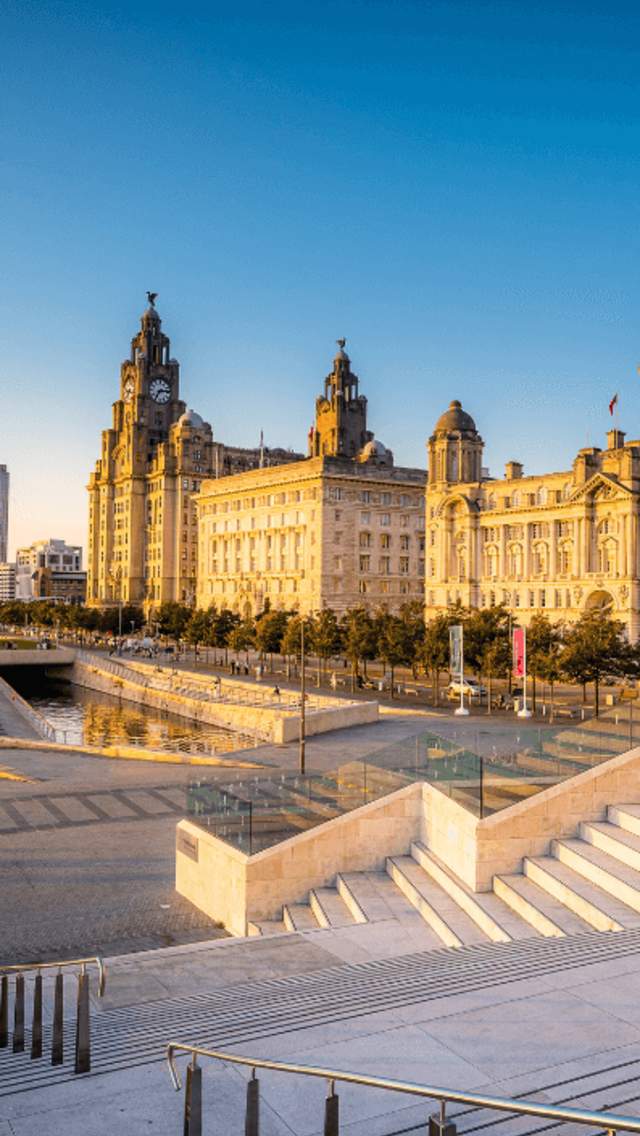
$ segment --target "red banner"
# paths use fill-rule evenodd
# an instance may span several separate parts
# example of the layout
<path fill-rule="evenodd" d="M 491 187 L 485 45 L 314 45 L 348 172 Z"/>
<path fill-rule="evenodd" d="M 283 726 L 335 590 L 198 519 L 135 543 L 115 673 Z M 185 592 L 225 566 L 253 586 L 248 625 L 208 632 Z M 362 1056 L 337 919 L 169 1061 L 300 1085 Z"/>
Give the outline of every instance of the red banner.
<path fill-rule="evenodd" d="M 526 633 L 525 628 L 521 627 L 513 628 L 513 643 L 512 664 L 513 676 L 517 678 L 522 678 L 525 676 L 526 654 Z"/>

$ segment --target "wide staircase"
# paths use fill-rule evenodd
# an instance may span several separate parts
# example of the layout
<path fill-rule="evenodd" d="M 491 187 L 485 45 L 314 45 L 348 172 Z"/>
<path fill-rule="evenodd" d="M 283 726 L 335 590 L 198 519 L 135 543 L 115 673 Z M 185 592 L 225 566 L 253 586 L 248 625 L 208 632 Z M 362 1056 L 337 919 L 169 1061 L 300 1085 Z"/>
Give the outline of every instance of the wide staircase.
<path fill-rule="evenodd" d="M 495 876 L 492 892 L 475 893 L 421 842 L 412 843 L 409 855 L 387 858 L 385 872 L 346 872 L 337 874 L 332 886 L 313 888 L 304 901 L 284 904 L 280 920 L 250 923 L 249 933 L 253 935 L 338 929 L 363 924 L 396 923 L 420 949 L 470 946 L 487 942 L 506 943 L 532 936 L 561 937 L 590 931 L 619 931 L 640 926 L 640 805 L 608 806 L 606 821 L 581 823 L 576 838 L 552 840 L 548 855 L 524 859 L 522 873 Z"/>

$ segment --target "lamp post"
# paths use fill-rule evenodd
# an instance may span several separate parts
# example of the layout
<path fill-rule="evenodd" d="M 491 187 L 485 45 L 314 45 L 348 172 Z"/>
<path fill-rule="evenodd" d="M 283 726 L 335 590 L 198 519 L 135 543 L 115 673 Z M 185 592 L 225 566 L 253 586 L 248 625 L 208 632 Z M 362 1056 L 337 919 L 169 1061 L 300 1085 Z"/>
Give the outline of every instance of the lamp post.
<path fill-rule="evenodd" d="M 305 689 L 305 650 L 304 627 L 304 618 L 301 618 L 300 642 L 301 656 L 301 696 L 300 719 L 299 763 L 299 771 L 301 775 L 305 775 L 305 748 L 306 744 L 305 729 L 306 724 L 305 719 L 305 700 L 306 696 Z"/>

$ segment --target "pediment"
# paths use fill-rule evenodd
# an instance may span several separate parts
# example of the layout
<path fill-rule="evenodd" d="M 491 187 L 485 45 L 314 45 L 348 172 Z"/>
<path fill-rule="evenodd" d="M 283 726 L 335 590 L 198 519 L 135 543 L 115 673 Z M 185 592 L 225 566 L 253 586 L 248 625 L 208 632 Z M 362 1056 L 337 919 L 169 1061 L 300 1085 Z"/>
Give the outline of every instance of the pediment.
<path fill-rule="evenodd" d="M 449 509 L 456 505 L 462 504 L 469 514 L 478 514 L 479 510 L 477 504 L 467 495 L 460 492 L 455 492 L 448 495 L 438 506 L 436 510 L 436 516 L 440 517 Z"/>
<path fill-rule="evenodd" d="M 591 498 L 595 500 L 610 500 L 627 498 L 632 496 L 632 490 L 605 474 L 598 472 L 591 477 L 586 483 L 575 490 L 569 497 L 570 502 Z"/>

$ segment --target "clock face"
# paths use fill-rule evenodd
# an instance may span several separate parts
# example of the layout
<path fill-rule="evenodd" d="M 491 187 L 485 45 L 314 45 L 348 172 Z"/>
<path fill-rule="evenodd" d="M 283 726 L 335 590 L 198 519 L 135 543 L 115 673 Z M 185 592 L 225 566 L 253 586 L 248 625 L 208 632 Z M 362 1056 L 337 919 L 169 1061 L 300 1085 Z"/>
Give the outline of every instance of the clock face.
<path fill-rule="evenodd" d="M 170 385 L 164 378 L 156 378 L 151 381 L 149 388 L 149 392 L 151 397 L 156 403 L 165 404 L 169 401 L 171 394 Z"/>
<path fill-rule="evenodd" d="M 123 389 L 123 396 L 124 400 L 128 403 L 132 401 L 135 389 L 134 379 L 128 378 L 125 383 Z"/>

